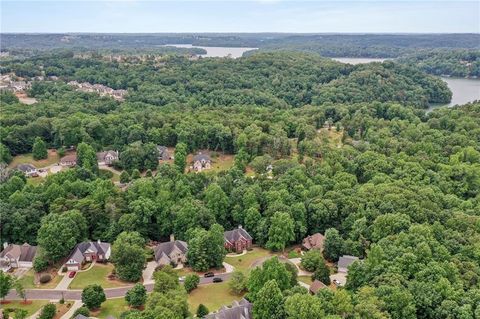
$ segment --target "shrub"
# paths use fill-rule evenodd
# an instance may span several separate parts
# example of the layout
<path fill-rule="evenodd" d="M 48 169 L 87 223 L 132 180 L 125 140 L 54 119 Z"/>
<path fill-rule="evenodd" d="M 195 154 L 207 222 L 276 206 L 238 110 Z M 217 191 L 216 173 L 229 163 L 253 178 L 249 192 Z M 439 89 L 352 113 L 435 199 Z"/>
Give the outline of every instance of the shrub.
<path fill-rule="evenodd" d="M 69 269 L 65 266 L 62 267 L 62 272 L 67 272 L 68 270 Z"/>
<path fill-rule="evenodd" d="M 40 283 L 44 284 L 50 282 L 52 278 L 53 277 L 49 274 L 42 274 L 39 279 Z"/>
<path fill-rule="evenodd" d="M 199 276 L 195 274 L 191 274 L 187 276 L 186 277 L 184 283 L 185 290 L 189 293 L 190 292 L 196 288 L 197 288 L 198 284 L 199 284 L 200 280 Z"/>
<path fill-rule="evenodd" d="M 80 314 L 85 316 L 88 317 L 90 316 L 90 312 L 88 308 L 84 306 L 81 307 L 76 310 L 75 311 L 73 315 L 72 314 L 72 318 L 74 318 L 78 315 Z"/>
<path fill-rule="evenodd" d="M 198 318 L 202 318 L 206 316 L 209 312 L 208 308 L 204 305 L 203 304 L 199 304 L 196 314 Z"/>
<path fill-rule="evenodd" d="M 310 272 L 315 272 L 319 264 L 324 263 L 324 261 L 320 251 L 318 250 L 310 250 L 304 254 L 301 260 L 301 266 L 306 270 Z"/>
<path fill-rule="evenodd" d="M 51 319 L 55 316 L 56 312 L 56 308 L 55 304 L 48 304 L 44 306 L 39 317 L 37 318 L 42 319 Z"/>
<path fill-rule="evenodd" d="M 60 157 L 66 156 L 65 155 L 66 152 L 64 147 L 59 148 L 57 151 L 57 153 L 59 156 Z"/>
<path fill-rule="evenodd" d="M 125 294 L 125 299 L 130 306 L 138 308 L 144 305 L 147 299 L 147 293 L 145 288 L 141 283 L 137 283 L 134 287 L 127 291 L 126 296 Z"/>
<path fill-rule="evenodd" d="M 113 173 L 111 171 L 107 170 L 105 170 L 101 169 L 100 171 L 99 169 L 99 177 L 103 179 L 111 179 L 113 177 Z"/>

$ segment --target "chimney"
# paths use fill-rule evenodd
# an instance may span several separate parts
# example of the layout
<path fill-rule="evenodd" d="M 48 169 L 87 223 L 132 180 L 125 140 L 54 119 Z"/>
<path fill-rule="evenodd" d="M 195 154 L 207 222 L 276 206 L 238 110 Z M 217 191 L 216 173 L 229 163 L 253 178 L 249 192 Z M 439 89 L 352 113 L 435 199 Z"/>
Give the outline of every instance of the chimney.
<path fill-rule="evenodd" d="M 4 242 L 3 245 L 3 249 L 6 249 L 8 246 L 8 242 Z"/>
<path fill-rule="evenodd" d="M 171 234 L 170 237 L 170 242 L 174 242 L 175 240 L 174 234 Z"/>
<path fill-rule="evenodd" d="M 99 245 L 101 242 L 101 240 L 99 239 L 97 241 Z"/>
<path fill-rule="evenodd" d="M 241 224 L 240 226 L 239 224 L 238 229 L 242 229 L 243 228 Z"/>

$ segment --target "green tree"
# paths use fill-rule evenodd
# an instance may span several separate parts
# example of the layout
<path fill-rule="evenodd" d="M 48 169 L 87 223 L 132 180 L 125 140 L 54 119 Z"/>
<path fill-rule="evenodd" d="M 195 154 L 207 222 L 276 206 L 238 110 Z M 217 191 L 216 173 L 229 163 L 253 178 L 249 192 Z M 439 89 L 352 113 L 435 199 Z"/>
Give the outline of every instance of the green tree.
<path fill-rule="evenodd" d="M 265 318 L 280 319 L 284 318 L 283 301 L 283 297 L 282 292 L 278 286 L 275 280 L 268 280 L 265 284 L 259 291 L 257 294 L 253 304 L 253 314 L 254 318 Z"/>
<path fill-rule="evenodd" d="M 210 209 L 214 214 L 216 218 L 216 221 L 223 225 L 227 224 L 228 211 L 229 205 L 228 197 L 222 189 L 217 183 L 211 183 L 205 191 L 205 201 L 206 207 Z"/>
<path fill-rule="evenodd" d="M 45 159 L 48 157 L 48 153 L 47 149 L 46 144 L 42 139 L 41 137 L 36 137 L 33 145 L 32 150 L 33 158 L 36 160 Z"/>
<path fill-rule="evenodd" d="M 120 175 L 120 183 L 125 184 L 129 182 L 130 180 L 130 176 L 127 171 L 123 171 Z"/>
<path fill-rule="evenodd" d="M 306 270 L 310 272 L 315 272 L 315 271 L 320 263 L 324 262 L 323 258 L 320 251 L 321 250 L 313 249 L 312 250 L 305 252 L 301 258 L 301 266 Z"/>
<path fill-rule="evenodd" d="M 185 277 L 184 284 L 185 289 L 189 294 L 192 290 L 196 289 L 200 281 L 200 277 L 196 274 L 190 274 Z"/>
<path fill-rule="evenodd" d="M 285 264 L 281 263 L 277 257 L 273 257 L 263 263 L 262 267 L 257 267 L 252 270 L 249 277 L 247 285 L 248 289 L 248 295 L 249 299 L 254 300 L 256 299 L 256 295 L 260 289 L 264 286 L 267 281 L 271 280 L 275 280 L 278 287 L 283 291 L 292 287 L 292 274 L 286 268 Z"/>
<path fill-rule="evenodd" d="M 343 239 L 335 228 L 330 228 L 325 231 L 324 249 L 323 253 L 326 259 L 333 262 L 337 261 L 342 254 L 344 247 Z"/>
<path fill-rule="evenodd" d="M 90 285 L 84 288 L 82 292 L 82 301 L 85 306 L 89 309 L 92 310 L 100 308 L 101 304 L 105 301 L 106 301 L 106 297 L 103 289 L 100 285 L 94 284 L 95 285 Z"/>
<path fill-rule="evenodd" d="M 229 286 L 231 292 L 237 295 L 241 294 L 246 290 L 247 286 L 247 278 L 243 272 L 239 270 L 235 270 L 232 274 L 231 278 L 228 282 Z"/>
<path fill-rule="evenodd" d="M 129 290 L 127 292 L 125 296 L 125 299 L 129 306 L 133 307 L 138 308 L 144 305 L 147 299 L 147 294 L 146 289 L 141 283 L 137 283 Z"/>
<path fill-rule="evenodd" d="M 56 312 L 56 308 L 55 304 L 49 303 L 50 304 L 46 304 L 42 309 L 40 314 L 38 318 L 41 319 L 51 319 L 55 316 Z"/>
<path fill-rule="evenodd" d="M 99 172 L 98 171 L 98 164 L 95 150 L 88 144 L 83 142 L 77 145 L 77 166 L 82 167 L 95 173 Z"/>
<path fill-rule="evenodd" d="M 24 309 L 16 309 L 14 313 L 13 319 L 23 319 L 27 318 L 28 314 L 28 311 Z"/>
<path fill-rule="evenodd" d="M 144 240 L 138 232 L 122 232 L 117 238 L 113 244 L 112 247 L 111 259 L 115 266 L 115 268 L 120 279 L 127 281 L 134 282 L 140 280 L 146 260 L 146 255 L 143 247 L 144 243 Z"/>
<path fill-rule="evenodd" d="M 288 213 L 280 212 L 275 212 L 271 219 L 271 224 L 269 230 L 268 236 L 268 241 L 266 247 L 273 250 L 284 250 L 287 244 L 294 240 L 294 223 L 292 219 Z"/>
<path fill-rule="evenodd" d="M 8 164 L 11 162 L 12 158 L 10 151 L 4 144 L 0 143 L 0 162 L 2 162 Z"/>
<path fill-rule="evenodd" d="M 14 283 L 14 281 L 13 277 L 12 277 L 1 270 L 0 271 L 0 298 L 5 299 L 6 295 L 8 294 Z"/>
<path fill-rule="evenodd" d="M 325 312 L 322 306 L 321 299 L 314 296 L 307 294 L 294 294 L 294 295 L 287 297 L 284 306 L 285 310 L 286 318 L 291 319 L 320 319 L 325 318 Z"/>
<path fill-rule="evenodd" d="M 203 318 L 210 313 L 207 307 L 203 304 L 199 304 L 199 305 L 196 312 L 196 316 L 199 318 Z"/>
<path fill-rule="evenodd" d="M 206 271 L 212 267 L 218 268 L 221 267 L 226 254 L 226 251 L 224 247 L 223 227 L 217 224 L 213 224 L 208 231 L 202 229 L 198 229 L 194 231 L 188 243 L 189 247 L 187 254 L 187 259 L 191 267 L 196 271 Z"/>
<path fill-rule="evenodd" d="M 179 283 L 178 276 L 177 274 L 168 270 L 169 266 L 165 266 L 164 269 L 155 272 L 153 277 L 155 282 L 154 287 L 154 291 L 161 293 L 165 293 L 171 290 L 174 290 L 179 288 L 180 287 Z"/>
<path fill-rule="evenodd" d="M 178 143 L 175 148 L 174 159 L 174 164 L 179 172 L 182 173 L 184 172 L 187 164 L 186 162 L 187 158 L 188 150 L 187 145 L 184 143 Z"/>
<path fill-rule="evenodd" d="M 21 281 L 19 280 L 15 280 L 14 283 L 14 285 L 17 295 L 24 300 L 25 303 L 27 299 L 26 295 L 26 292 L 24 287 Z"/>

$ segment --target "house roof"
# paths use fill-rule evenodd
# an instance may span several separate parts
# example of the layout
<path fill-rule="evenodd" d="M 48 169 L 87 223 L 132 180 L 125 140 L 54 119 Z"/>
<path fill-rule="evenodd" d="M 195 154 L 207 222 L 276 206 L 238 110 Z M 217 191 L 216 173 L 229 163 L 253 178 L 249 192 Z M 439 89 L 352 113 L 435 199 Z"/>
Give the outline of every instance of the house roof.
<path fill-rule="evenodd" d="M 77 158 L 77 156 L 75 155 L 67 155 L 63 157 L 59 160 L 62 162 L 76 162 Z"/>
<path fill-rule="evenodd" d="M 37 250 L 37 246 L 32 246 L 26 243 L 22 244 L 24 245 L 9 244 L 0 254 L 0 258 L 8 257 L 11 258 L 17 259 L 18 261 L 25 262 L 32 262 L 35 257 Z"/>
<path fill-rule="evenodd" d="M 252 240 L 252 238 L 246 230 L 240 227 L 233 230 L 227 231 L 224 232 L 224 237 L 225 241 L 232 243 L 237 241 L 242 238 L 246 239 L 247 240 Z"/>
<path fill-rule="evenodd" d="M 84 253 L 89 252 L 87 251 L 93 252 L 97 254 L 101 254 L 105 255 L 107 251 L 108 251 L 110 247 L 110 243 L 102 242 L 98 242 L 93 241 L 89 242 L 83 242 L 76 245 L 68 258 L 68 260 L 73 260 L 79 263 L 83 262 L 84 258 Z"/>
<path fill-rule="evenodd" d="M 346 268 L 359 259 L 358 257 L 347 255 L 343 255 L 345 256 L 340 257 L 337 265 L 338 268 Z"/>
<path fill-rule="evenodd" d="M 314 234 L 309 236 L 303 239 L 302 244 L 306 249 L 323 249 L 324 241 L 324 235 L 323 235 L 320 233 L 316 233 Z"/>
<path fill-rule="evenodd" d="M 33 171 L 31 170 L 36 170 L 36 167 L 31 164 L 27 163 L 28 164 L 19 164 L 16 168 L 21 171 L 24 172 Z"/>
<path fill-rule="evenodd" d="M 215 313 L 210 314 L 204 317 L 207 319 L 252 319 L 252 304 L 245 299 L 243 299 L 239 301 L 233 301 L 232 306 L 230 307 L 223 306 L 222 308 Z"/>
<path fill-rule="evenodd" d="M 160 154 L 167 150 L 167 147 L 166 146 L 158 145 L 157 146 L 157 150 L 158 150 Z"/>
<path fill-rule="evenodd" d="M 209 155 L 200 153 L 196 155 L 193 158 L 193 160 L 194 162 L 199 161 L 211 161 L 211 159 Z"/>
<path fill-rule="evenodd" d="M 73 319 L 87 319 L 90 317 L 87 317 L 81 314 L 79 314 Z"/>
<path fill-rule="evenodd" d="M 318 280 L 314 280 L 312 284 L 311 284 L 309 289 L 312 293 L 316 294 L 320 289 L 328 288 L 327 287 L 325 284 Z"/>
<path fill-rule="evenodd" d="M 188 245 L 185 241 L 176 240 L 174 241 L 166 242 L 158 244 L 154 249 L 155 259 L 157 262 L 161 259 L 167 257 L 169 260 L 169 256 L 171 253 L 175 248 L 179 249 L 182 253 L 186 253 L 188 249 Z"/>
<path fill-rule="evenodd" d="M 109 155 L 115 158 L 118 158 L 118 151 L 110 150 L 102 152 L 100 152 L 96 153 L 97 159 L 97 160 L 101 160 L 103 161 L 107 155 Z"/>

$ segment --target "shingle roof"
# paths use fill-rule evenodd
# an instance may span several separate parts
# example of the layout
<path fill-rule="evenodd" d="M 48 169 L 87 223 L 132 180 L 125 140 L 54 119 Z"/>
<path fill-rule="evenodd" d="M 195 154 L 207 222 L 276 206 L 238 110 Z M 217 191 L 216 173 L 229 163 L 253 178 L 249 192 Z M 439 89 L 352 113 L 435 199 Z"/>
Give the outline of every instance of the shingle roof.
<path fill-rule="evenodd" d="M 316 233 L 303 239 L 302 244 L 306 249 L 323 249 L 324 239 L 324 235 L 323 235 L 320 233 Z"/>
<path fill-rule="evenodd" d="M 248 240 L 252 240 L 252 238 L 246 230 L 242 228 L 236 228 L 236 229 L 224 232 L 224 239 L 229 242 L 232 243 L 237 241 L 242 238 L 244 238 Z"/>
<path fill-rule="evenodd" d="M 252 304 L 245 299 L 240 300 L 242 301 L 234 301 L 231 307 L 227 307 L 225 306 L 221 308 L 218 312 L 207 315 L 205 319 L 252 319 Z"/>
<path fill-rule="evenodd" d="M 97 159 L 97 160 L 102 161 L 104 160 L 107 155 L 110 155 L 116 158 L 118 158 L 118 151 L 110 150 L 102 152 L 100 152 L 96 153 Z"/>
<path fill-rule="evenodd" d="M 77 160 L 77 156 L 75 155 L 67 155 L 63 157 L 59 160 L 62 162 L 73 162 Z"/>
<path fill-rule="evenodd" d="M 320 289 L 328 288 L 327 287 L 325 284 L 318 280 L 314 280 L 312 284 L 311 284 L 309 289 L 312 293 L 316 294 Z"/>
<path fill-rule="evenodd" d="M 110 247 L 110 243 L 102 242 L 97 242 L 92 241 L 90 242 L 83 242 L 76 245 L 68 258 L 68 260 L 73 260 L 79 263 L 83 262 L 84 258 L 84 253 L 88 251 L 89 250 L 97 254 L 101 254 L 105 255 L 108 250 Z"/>
<path fill-rule="evenodd" d="M 16 168 L 21 171 L 24 172 L 33 171 L 31 170 L 36 170 L 36 167 L 31 164 L 19 164 Z"/>
<path fill-rule="evenodd" d="M 73 319 L 87 319 L 90 317 L 87 317 L 81 314 L 79 314 Z"/>
<path fill-rule="evenodd" d="M 183 252 L 181 253 L 186 253 L 188 249 L 188 245 L 185 241 L 176 240 L 174 241 L 166 242 L 158 244 L 154 249 L 155 259 L 157 261 L 161 259 L 163 255 L 164 256 L 168 257 L 170 255 L 174 248 L 176 248 Z"/>
<path fill-rule="evenodd" d="M 196 155 L 193 158 L 193 160 L 194 162 L 199 161 L 211 161 L 211 159 L 209 155 L 200 153 Z"/>
<path fill-rule="evenodd" d="M 337 265 L 338 268 L 346 268 L 359 259 L 358 257 L 347 255 L 343 255 L 345 256 L 340 257 Z"/>
<path fill-rule="evenodd" d="M 21 262 L 32 262 L 35 257 L 37 250 L 37 246 L 32 246 L 26 243 L 22 245 L 9 244 L 0 254 L 0 258 L 2 258 L 6 256 L 16 259 Z"/>

